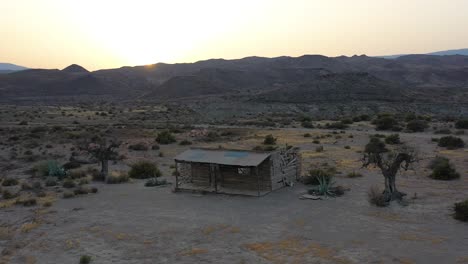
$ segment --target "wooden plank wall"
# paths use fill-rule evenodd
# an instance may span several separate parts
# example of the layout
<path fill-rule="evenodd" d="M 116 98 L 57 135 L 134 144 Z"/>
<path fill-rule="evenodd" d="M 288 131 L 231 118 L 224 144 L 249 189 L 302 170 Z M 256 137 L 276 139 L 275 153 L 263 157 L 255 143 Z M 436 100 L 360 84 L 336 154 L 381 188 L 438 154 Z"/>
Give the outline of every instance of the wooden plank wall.
<path fill-rule="evenodd" d="M 272 183 L 272 190 L 276 190 L 294 182 L 300 177 L 301 169 L 301 157 L 299 152 L 299 148 L 292 148 L 288 149 L 282 149 L 276 152 L 271 155 L 272 163 L 271 161 L 272 171 L 272 175 L 271 179 Z"/>
<path fill-rule="evenodd" d="M 269 163 L 270 162 L 266 161 L 259 165 L 258 169 L 259 177 L 255 174 L 257 173 L 256 167 L 250 167 L 250 174 L 244 175 L 239 173 L 238 169 L 243 167 L 229 166 L 220 166 L 220 170 L 219 185 L 223 188 L 244 190 L 255 191 L 259 189 L 262 191 L 267 191 L 271 190 L 271 183 L 269 169 Z"/>
<path fill-rule="evenodd" d="M 210 164 L 195 163 L 191 163 L 191 167 L 192 177 L 191 181 L 194 185 L 199 186 L 204 186 L 209 187 L 210 185 Z"/>

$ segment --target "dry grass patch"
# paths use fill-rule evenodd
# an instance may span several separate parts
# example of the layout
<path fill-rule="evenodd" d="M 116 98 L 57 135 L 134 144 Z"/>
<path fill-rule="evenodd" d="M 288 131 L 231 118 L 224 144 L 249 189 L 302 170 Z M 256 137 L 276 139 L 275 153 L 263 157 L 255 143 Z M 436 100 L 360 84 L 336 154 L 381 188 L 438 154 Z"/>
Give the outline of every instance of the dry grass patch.
<path fill-rule="evenodd" d="M 204 254 L 208 253 L 208 250 L 200 248 L 192 248 L 192 249 L 181 252 L 180 253 L 181 256 L 192 256 L 197 255 Z"/>
<path fill-rule="evenodd" d="M 427 236 L 422 236 L 417 234 L 413 234 L 403 233 L 404 234 L 400 234 L 399 239 L 405 241 L 425 242 L 429 242 L 433 244 L 439 244 L 447 240 L 446 239 L 446 238 L 431 237 Z"/>
<path fill-rule="evenodd" d="M 20 231 L 23 233 L 28 233 L 33 230 L 40 226 L 41 223 L 38 221 L 34 220 L 31 222 L 25 223 L 20 227 Z"/>

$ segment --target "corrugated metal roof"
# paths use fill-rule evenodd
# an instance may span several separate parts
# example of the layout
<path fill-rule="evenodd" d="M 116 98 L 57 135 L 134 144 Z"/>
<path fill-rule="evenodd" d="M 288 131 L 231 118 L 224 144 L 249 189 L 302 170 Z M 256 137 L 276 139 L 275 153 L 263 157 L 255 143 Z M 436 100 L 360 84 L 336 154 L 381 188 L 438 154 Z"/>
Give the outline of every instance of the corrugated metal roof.
<path fill-rule="evenodd" d="M 191 149 L 182 153 L 175 157 L 176 161 L 194 162 L 203 163 L 210 163 L 223 165 L 242 166 L 257 166 L 261 163 L 271 155 L 271 153 L 265 153 L 251 152 L 249 151 L 213 149 Z"/>

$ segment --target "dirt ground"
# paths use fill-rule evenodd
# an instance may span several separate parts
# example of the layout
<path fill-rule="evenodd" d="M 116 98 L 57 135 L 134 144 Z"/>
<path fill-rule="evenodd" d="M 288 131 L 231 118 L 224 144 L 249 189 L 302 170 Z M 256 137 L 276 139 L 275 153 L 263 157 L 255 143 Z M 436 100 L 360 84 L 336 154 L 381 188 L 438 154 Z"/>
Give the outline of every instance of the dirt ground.
<path fill-rule="evenodd" d="M 172 186 L 149 188 L 144 186 L 144 180 L 133 180 L 129 183 L 110 185 L 94 182 L 89 185 L 99 188 L 99 193 L 68 199 L 56 198 L 51 207 L 34 207 L 6 206 L 0 209 L 0 250 L 3 256 L 0 263 L 78 263 L 81 255 L 90 255 L 95 263 L 335 263 L 468 263 L 468 224 L 454 220 L 451 215 L 454 203 L 468 198 L 468 149 L 446 150 L 438 147 L 430 138 L 439 137 L 431 132 L 400 134 L 403 141 L 417 148 L 422 161 L 412 170 L 397 176 L 397 183 L 401 191 L 407 193 L 408 206 L 393 204 L 385 209 L 370 205 L 367 200 L 367 191 L 371 185 L 383 186 L 383 178 L 377 169 L 361 169 L 361 152 L 370 135 L 376 133 L 368 123 L 357 123 L 344 133 L 333 134 L 330 130 L 289 128 L 279 129 L 248 129 L 248 133 L 231 140 L 205 143 L 195 142 L 194 146 L 218 146 L 250 149 L 260 143 L 266 134 L 277 136 L 279 145 L 289 144 L 301 147 L 304 173 L 309 169 L 326 163 L 337 168 L 340 173 L 335 177 L 336 183 L 351 189 L 344 196 L 316 201 L 298 199 L 311 187 L 300 184 L 279 190 L 260 198 L 209 194 L 173 193 Z M 140 159 L 154 160 L 158 163 L 166 179 L 172 183 L 171 169 L 172 157 L 191 146 L 163 145 L 159 151 L 127 152 L 128 161 L 111 165 L 111 170 L 125 170 L 131 162 Z M 428 179 L 427 162 L 437 154 L 450 158 L 462 176 L 459 180 L 444 182 Z M 320 140 L 320 145 L 311 142 L 316 135 L 331 135 Z M 359 178 L 347 178 L 347 174 L 354 171 L 364 174 Z M 145 140 L 128 136 L 128 142 Z M 324 152 L 316 152 L 316 146 L 324 146 Z M 179 134 L 178 139 L 186 138 L 188 134 Z M 23 170 L 17 169 L 11 173 L 21 174 Z M 312 137 L 305 138 L 303 133 L 310 133 Z M 468 143 L 468 137 L 462 134 L 463 139 Z M 165 156 L 159 157 L 158 152 L 163 152 Z"/>

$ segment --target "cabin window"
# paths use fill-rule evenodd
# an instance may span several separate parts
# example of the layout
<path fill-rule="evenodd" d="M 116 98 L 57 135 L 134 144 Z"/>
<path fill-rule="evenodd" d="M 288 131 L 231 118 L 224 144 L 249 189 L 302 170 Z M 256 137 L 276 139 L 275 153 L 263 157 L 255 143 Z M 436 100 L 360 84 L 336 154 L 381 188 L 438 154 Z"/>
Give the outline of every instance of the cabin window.
<path fill-rule="evenodd" d="M 250 175 L 250 168 L 238 168 L 238 174 L 243 175 Z"/>

